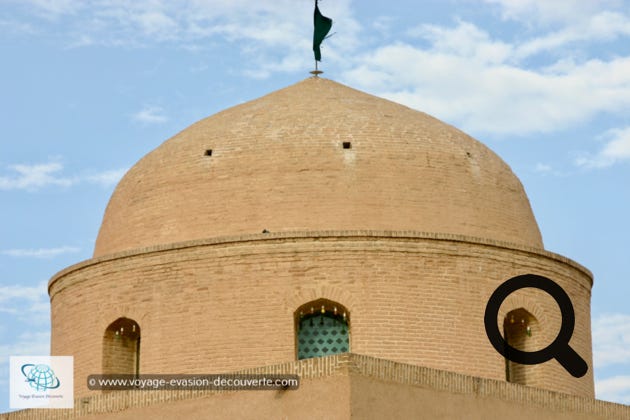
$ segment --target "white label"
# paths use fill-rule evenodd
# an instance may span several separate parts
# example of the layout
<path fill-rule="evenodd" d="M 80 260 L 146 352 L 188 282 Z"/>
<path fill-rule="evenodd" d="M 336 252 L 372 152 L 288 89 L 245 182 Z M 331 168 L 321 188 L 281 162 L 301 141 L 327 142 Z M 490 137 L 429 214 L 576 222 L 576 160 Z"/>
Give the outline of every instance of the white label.
<path fill-rule="evenodd" d="M 10 356 L 10 405 L 11 409 L 32 408 L 74 408 L 73 356 Z"/>

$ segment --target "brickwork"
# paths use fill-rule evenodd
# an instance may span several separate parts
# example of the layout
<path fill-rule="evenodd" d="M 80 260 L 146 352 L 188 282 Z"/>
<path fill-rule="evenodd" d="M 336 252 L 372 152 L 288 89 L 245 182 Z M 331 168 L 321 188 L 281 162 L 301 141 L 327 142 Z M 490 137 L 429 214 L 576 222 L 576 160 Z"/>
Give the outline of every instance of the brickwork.
<path fill-rule="evenodd" d="M 230 235 L 261 233 L 265 229 L 272 232 L 370 229 L 402 231 L 409 230 L 459 234 L 517 243 L 542 248 L 542 239 L 522 185 L 507 165 L 487 147 L 455 128 L 425 114 L 322 78 L 310 78 L 297 84 L 206 118 L 179 133 L 139 161 L 120 182 L 107 208 L 96 244 L 95 256 L 160 244 Z M 343 149 L 342 142 L 351 142 L 351 149 Z M 206 156 L 206 149 L 212 149 L 212 156 Z"/>
<path fill-rule="evenodd" d="M 242 391 L 238 392 L 216 391 L 122 391 L 76 398 L 74 409 L 42 410 L 26 410 L 0 415 L 2 420 L 56 420 L 82 418 L 110 420 L 133 418 L 239 418 L 273 418 L 302 419 L 306 417 L 338 419 L 426 418 L 435 419 L 464 418 L 468 419 L 561 420 L 624 420 L 630 418 L 630 407 L 618 404 L 545 390 L 424 367 L 404 364 L 351 353 L 245 370 L 244 373 L 284 374 L 295 373 L 301 377 L 300 389 L 293 391 Z"/>
<path fill-rule="evenodd" d="M 537 384 L 546 389 L 593 397 L 593 383 L 590 326 L 590 273 L 572 261 L 541 250 L 461 237 L 407 232 L 309 232 L 290 234 L 264 234 L 158 247 L 90 261 L 65 270 L 51 280 L 52 324 L 52 354 L 74 355 L 77 395 L 89 395 L 85 385 L 86 375 L 101 372 L 103 333 L 112 321 L 124 316 L 138 322 L 142 331 L 141 373 L 227 372 L 295 360 L 295 311 L 305 303 L 322 298 L 342 304 L 351 314 L 350 351 L 401 362 L 505 381 L 505 360 L 489 345 L 482 320 L 488 297 L 500 283 L 517 274 L 530 273 L 545 275 L 559 283 L 569 294 L 575 307 L 576 326 L 571 345 L 592 367 L 584 378 L 574 379 L 554 360 L 538 366 Z M 502 306 L 497 319 L 500 326 L 510 310 L 524 307 L 538 319 L 541 342 L 551 343 L 560 325 L 560 314 L 553 299 L 534 289 L 523 289 L 510 296 Z"/>
<path fill-rule="evenodd" d="M 542 342 L 541 326 L 533 315 L 523 308 L 518 308 L 509 312 L 506 317 L 503 324 L 503 335 L 507 343 L 518 350 L 531 352 L 539 350 L 550 344 Z M 524 365 L 506 360 L 506 376 L 509 382 L 525 385 L 537 387 L 542 383 L 541 372 L 538 365 Z"/>
<path fill-rule="evenodd" d="M 122 318 L 113 322 L 106 330 L 103 339 L 103 360 L 101 372 L 107 374 L 138 374 L 137 370 L 139 363 L 140 339 L 140 331 L 135 321 L 126 318 Z"/>
<path fill-rule="evenodd" d="M 573 301 L 577 321 L 571 345 L 591 367 L 586 377 L 574 379 L 554 360 L 538 366 L 509 366 L 514 381 L 581 397 L 593 397 L 590 314 L 591 273 L 573 261 L 545 251 L 527 196 L 512 170 L 487 147 L 458 130 L 427 115 L 324 79 L 314 77 L 256 100 L 229 109 L 192 125 L 144 157 L 122 178 L 107 207 L 95 248 L 95 258 L 65 269 L 51 280 L 52 355 L 74 355 L 76 395 L 98 414 L 136 406 L 138 416 L 154 416 L 142 406 L 156 402 L 174 414 L 173 395 L 185 398 L 201 394 L 172 393 L 103 395 L 86 390 L 86 375 L 108 371 L 130 371 L 138 359 L 137 345 L 142 338 L 139 373 L 220 373 L 279 366 L 308 370 L 307 377 L 334 363 L 351 364 L 361 379 L 311 383 L 315 394 L 303 393 L 304 401 L 290 400 L 281 408 L 303 413 L 306 400 L 325 410 L 327 401 L 338 409 L 334 417 L 347 418 L 363 409 L 370 418 L 371 396 L 385 389 L 380 379 L 414 386 L 428 374 L 435 389 L 465 387 L 487 387 L 498 399 L 515 392 L 531 397 L 542 389 L 525 392 L 506 382 L 506 361 L 488 342 L 482 320 L 487 300 L 499 284 L 513 276 L 529 273 L 547 276 L 561 285 Z M 350 352 L 368 356 L 341 356 L 295 363 L 298 317 L 314 303 L 348 323 Z M 529 288 L 512 293 L 502 304 L 496 319 L 501 328 L 511 314 L 528 314 L 533 332 L 531 341 L 510 324 L 506 329 L 515 345 L 538 349 L 553 341 L 562 324 L 556 302 L 542 291 Z M 266 410 L 280 402 L 251 397 L 247 410 Z M 121 322 L 134 322 L 138 336 L 124 335 Z M 344 400 L 335 400 L 329 384 L 344 388 Z M 187 402 L 180 406 L 192 413 L 204 406 Z M 216 407 L 234 407 L 222 399 L 211 399 Z M 478 377 L 472 381 L 444 370 Z M 398 396 L 375 408 L 396 404 Z"/>

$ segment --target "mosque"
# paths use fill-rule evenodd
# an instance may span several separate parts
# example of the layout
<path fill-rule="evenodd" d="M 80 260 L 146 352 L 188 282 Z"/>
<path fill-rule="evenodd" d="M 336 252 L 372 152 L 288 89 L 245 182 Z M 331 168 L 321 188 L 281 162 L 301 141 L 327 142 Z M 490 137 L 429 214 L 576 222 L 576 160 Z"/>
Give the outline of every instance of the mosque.
<path fill-rule="evenodd" d="M 231 108 L 193 124 L 142 158 L 120 181 L 106 209 L 92 258 L 57 273 L 49 282 L 52 324 L 51 355 L 74 355 L 75 407 L 67 410 L 26 410 L 8 414 L 7 419 L 266 418 L 379 419 L 383 418 L 470 419 L 630 419 L 630 407 L 594 399 L 590 313 L 592 274 L 577 262 L 546 250 L 525 190 L 508 165 L 484 145 L 459 130 L 428 115 L 320 77 L 312 77 L 258 99 Z M 588 363 L 588 373 L 576 379 L 555 360 L 527 366 L 506 359 L 490 345 L 483 324 L 486 302 L 501 283 L 523 273 L 550 277 L 568 293 L 575 310 L 575 328 L 569 345 Z M 96 373 L 161 374 L 203 374 L 232 372 L 300 375 L 298 390 L 248 391 L 92 391 L 85 378 Z M 543 348 L 557 336 L 562 320 L 556 301 L 543 291 L 527 287 L 511 294 L 502 304 L 496 321 L 507 343 L 527 352 Z"/>

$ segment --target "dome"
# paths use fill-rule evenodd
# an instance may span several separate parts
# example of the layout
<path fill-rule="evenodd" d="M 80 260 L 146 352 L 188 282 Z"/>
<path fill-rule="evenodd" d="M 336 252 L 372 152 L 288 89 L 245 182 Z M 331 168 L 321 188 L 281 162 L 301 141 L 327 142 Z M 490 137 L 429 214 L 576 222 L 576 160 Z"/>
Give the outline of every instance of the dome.
<path fill-rule="evenodd" d="M 95 257 L 132 249 L 192 240 L 263 232 L 372 230 L 429 232 L 467 236 L 543 249 L 541 236 L 523 187 L 508 165 L 484 145 L 457 129 L 428 115 L 390 101 L 367 94 L 326 79 L 313 77 L 260 98 L 228 109 L 198 122 L 171 138 L 140 160 L 121 180 L 109 202 L 95 246 Z"/>

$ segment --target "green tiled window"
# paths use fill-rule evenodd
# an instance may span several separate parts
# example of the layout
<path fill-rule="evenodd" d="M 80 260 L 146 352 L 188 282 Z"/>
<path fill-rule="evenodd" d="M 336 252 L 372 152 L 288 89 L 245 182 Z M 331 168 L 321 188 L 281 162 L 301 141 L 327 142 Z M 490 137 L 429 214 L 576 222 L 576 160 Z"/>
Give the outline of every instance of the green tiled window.
<path fill-rule="evenodd" d="M 298 359 L 302 359 L 332 355 L 349 351 L 349 346 L 348 323 L 343 317 L 334 315 L 331 313 L 318 314 L 306 315 L 299 321 L 298 338 Z"/>

